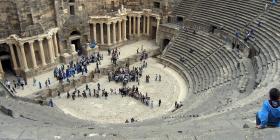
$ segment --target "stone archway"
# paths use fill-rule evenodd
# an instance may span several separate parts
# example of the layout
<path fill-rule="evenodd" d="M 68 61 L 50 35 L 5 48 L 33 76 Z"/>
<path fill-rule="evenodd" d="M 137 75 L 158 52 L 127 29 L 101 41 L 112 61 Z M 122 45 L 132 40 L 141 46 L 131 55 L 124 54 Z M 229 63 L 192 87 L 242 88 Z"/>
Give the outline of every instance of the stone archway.
<path fill-rule="evenodd" d="M 81 55 L 82 53 L 81 37 L 81 36 L 80 32 L 76 31 L 72 31 L 74 32 L 71 32 L 69 39 L 69 40 L 71 44 L 71 45 L 75 45 L 75 51 L 78 52 L 78 55 Z"/>
<path fill-rule="evenodd" d="M 0 68 L 1 66 L 0 71 L 1 75 L 3 78 L 5 74 L 5 76 L 8 75 L 15 75 L 15 70 L 13 69 L 11 57 L 9 48 L 8 44 L 0 44 L 0 66 L 1 64 Z"/>

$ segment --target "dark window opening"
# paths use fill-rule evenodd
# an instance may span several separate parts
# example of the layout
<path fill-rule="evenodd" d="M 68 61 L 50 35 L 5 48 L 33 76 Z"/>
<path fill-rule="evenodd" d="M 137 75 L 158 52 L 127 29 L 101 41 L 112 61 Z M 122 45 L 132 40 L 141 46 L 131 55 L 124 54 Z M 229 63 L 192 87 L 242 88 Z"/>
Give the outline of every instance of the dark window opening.
<path fill-rule="evenodd" d="M 168 23 L 171 23 L 172 22 L 172 18 L 168 16 Z"/>
<path fill-rule="evenodd" d="M 72 31 L 70 35 L 80 35 L 80 32 L 76 31 L 73 31 L 73 33 Z"/>
<path fill-rule="evenodd" d="M 177 16 L 177 20 L 176 18 L 177 22 L 183 22 L 183 17 Z"/>
<path fill-rule="evenodd" d="M 29 23 L 33 24 L 32 14 L 27 14 L 27 19 Z"/>
<path fill-rule="evenodd" d="M 70 6 L 70 13 L 71 15 L 75 15 L 75 11 L 74 6 Z"/>
<path fill-rule="evenodd" d="M 158 2 L 154 2 L 154 8 L 160 8 L 160 3 Z"/>

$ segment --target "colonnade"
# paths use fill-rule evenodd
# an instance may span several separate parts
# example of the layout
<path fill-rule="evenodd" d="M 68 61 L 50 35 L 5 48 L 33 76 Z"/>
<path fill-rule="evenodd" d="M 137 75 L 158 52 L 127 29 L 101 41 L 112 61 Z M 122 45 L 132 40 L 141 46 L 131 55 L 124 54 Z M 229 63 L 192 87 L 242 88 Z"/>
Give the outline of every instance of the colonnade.
<path fill-rule="evenodd" d="M 54 63 L 56 58 L 60 56 L 58 42 L 56 32 L 55 34 L 46 36 L 38 39 L 31 40 L 25 41 L 21 41 L 17 43 L 8 43 L 10 51 L 11 59 L 13 65 L 13 69 L 16 70 L 20 69 L 26 71 L 30 69 L 35 69 L 39 67 L 38 64 L 34 47 L 34 42 L 38 40 L 38 45 L 35 47 L 38 47 L 39 53 L 39 57 L 41 61 L 41 66 L 46 66 L 47 64 L 46 60 L 48 59 L 50 64 Z M 30 51 L 30 55 L 32 66 L 28 66 L 27 60 L 26 50 Z M 49 50 L 48 51 L 48 58 L 46 58 L 46 54 L 45 49 Z M 46 39 L 46 43 L 42 42 Z M 17 60 L 20 61 L 18 65 Z M 0 70 L 2 68 L 2 64 L 1 66 Z M 17 59 L 16 59 L 17 56 L 19 58 Z"/>
<path fill-rule="evenodd" d="M 126 31 L 126 19 L 119 19 L 117 20 L 105 22 L 92 23 L 93 26 L 91 27 L 93 28 L 92 31 L 94 33 L 90 33 L 93 35 L 92 38 L 93 41 L 97 41 L 97 24 L 99 24 L 100 34 L 100 43 L 101 45 L 105 45 L 104 30 L 104 24 L 107 28 L 107 33 L 106 31 L 107 40 L 106 45 L 110 45 L 122 42 L 127 40 Z M 111 34 L 112 32 L 112 37 L 111 39 Z M 111 27 L 112 27 L 112 31 L 111 32 Z M 118 29 L 118 33 L 117 35 L 117 31 Z"/>
<path fill-rule="evenodd" d="M 129 36 L 135 36 L 140 37 L 141 33 L 141 19 L 142 21 L 142 25 L 143 23 L 142 28 L 143 28 L 142 30 L 142 34 L 145 35 L 149 36 L 150 34 L 150 25 L 151 27 L 150 19 L 150 15 L 142 15 L 144 16 L 138 15 L 128 15 L 128 26 L 129 26 L 128 30 L 129 30 L 128 32 Z"/>
<path fill-rule="evenodd" d="M 135 36 L 139 37 L 141 34 L 145 35 L 150 36 L 151 19 L 151 15 L 128 15 L 128 23 L 129 29 L 128 27 L 129 31 L 128 32 L 129 36 Z M 157 23 L 157 29 L 158 29 L 160 22 L 160 18 L 158 17 L 156 17 Z M 142 33 L 141 30 L 141 19 L 142 21 L 142 25 L 143 23 L 142 28 Z"/>
<path fill-rule="evenodd" d="M 130 38 L 133 37 L 140 37 L 141 35 L 145 35 L 150 36 L 151 18 L 153 16 L 149 15 L 135 14 L 131 14 L 122 17 L 116 18 L 99 19 L 97 18 L 92 22 L 89 23 L 93 26 L 91 26 L 91 40 L 94 41 L 99 42 L 101 46 L 102 45 L 113 45 L 127 40 L 127 33 Z M 157 24 L 157 29 L 159 26 L 160 22 L 160 18 L 156 16 Z M 105 26 L 108 28 L 105 28 L 107 31 L 105 35 L 104 31 L 104 28 Z M 98 29 L 100 34 L 96 34 Z M 106 36 L 107 38 L 104 37 Z M 142 26 L 142 30 L 141 29 Z"/>

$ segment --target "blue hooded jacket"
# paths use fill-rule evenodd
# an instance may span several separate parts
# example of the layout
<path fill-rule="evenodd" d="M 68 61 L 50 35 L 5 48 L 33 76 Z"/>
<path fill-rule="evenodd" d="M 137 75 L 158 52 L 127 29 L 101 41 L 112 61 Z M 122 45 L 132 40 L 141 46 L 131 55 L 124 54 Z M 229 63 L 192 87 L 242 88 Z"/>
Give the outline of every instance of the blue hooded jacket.
<path fill-rule="evenodd" d="M 274 108 L 270 105 L 269 100 L 265 100 L 263 103 L 263 105 L 261 109 L 258 113 L 258 116 L 261 122 L 260 126 L 265 127 L 267 125 L 271 125 L 273 126 L 280 127 L 280 107 L 276 108 Z"/>

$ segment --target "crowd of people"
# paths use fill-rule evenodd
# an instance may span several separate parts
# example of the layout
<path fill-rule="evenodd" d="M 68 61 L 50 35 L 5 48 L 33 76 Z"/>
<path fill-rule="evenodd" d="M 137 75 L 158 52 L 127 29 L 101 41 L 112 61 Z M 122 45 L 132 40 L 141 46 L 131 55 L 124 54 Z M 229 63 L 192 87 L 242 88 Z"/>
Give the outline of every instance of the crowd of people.
<path fill-rule="evenodd" d="M 143 77 L 142 76 L 143 69 L 146 67 L 142 66 L 140 67 L 134 67 L 131 69 L 128 67 L 120 67 L 118 68 L 114 71 L 109 72 L 108 75 L 108 80 L 109 82 L 114 81 L 118 83 L 118 82 L 122 82 L 124 86 L 129 82 L 138 82 L 139 84 L 139 78 Z"/>
<path fill-rule="evenodd" d="M 139 91 L 138 87 L 134 85 L 131 87 L 126 86 L 128 82 L 137 82 L 139 86 L 140 79 L 143 75 L 143 69 L 147 68 L 148 64 L 146 60 L 148 57 L 148 53 L 141 48 L 141 53 L 137 48 L 137 53 L 140 54 L 139 56 L 142 63 L 141 66 L 129 68 L 129 65 L 124 66 L 118 68 L 114 71 L 109 72 L 108 77 L 109 82 L 113 81 L 119 83 L 119 82 L 124 83 L 122 87 L 118 89 L 110 89 L 110 91 L 104 90 L 106 89 L 101 89 L 100 83 L 97 84 L 97 88 L 91 89 L 87 83 L 85 90 L 80 90 L 76 88 L 71 94 L 69 90 L 66 94 L 66 98 L 74 100 L 77 98 L 91 98 L 89 97 L 98 98 L 102 98 L 107 99 L 111 95 L 120 95 L 123 97 L 130 97 L 140 102 L 150 108 L 154 108 L 154 101 L 148 95 L 148 93 L 143 94 L 143 93 Z M 89 72 L 87 66 L 92 63 L 96 63 L 96 71 L 100 70 L 99 69 L 99 65 L 101 64 L 101 60 L 103 60 L 103 55 L 98 52 L 88 57 L 81 56 L 76 63 L 72 61 L 69 64 L 56 67 L 53 71 L 53 75 L 57 80 L 62 81 L 66 80 L 67 82 L 72 77 L 76 75 L 81 73 L 83 75 Z M 23 90 L 25 85 L 27 85 L 27 81 L 22 78 L 17 78 L 17 80 L 13 80 L 13 82 L 6 80 L 5 83 L 8 88 L 13 92 L 17 92 L 14 90 L 21 87 Z M 108 55 L 111 55 L 111 63 L 115 64 L 120 55 L 120 51 L 118 49 L 108 50 Z M 50 87 L 51 83 L 50 77 L 42 83 L 35 78 L 33 78 L 33 86 L 39 86 L 40 89 L 43 89 L 43 83 L 45 87 Z M 161 81 L 161 75 L 156 73 L 154 81 Z M 55 105 L 51 99 L 47 102 L 49 106 L 53 107 Z M 150 75 L 146 75 L 146 82 L 149 83 L 150 79 Z M 159 108 L 162 102 L 160 98 L 157 103 Z M 61 97 L 61 94 L 58 90 L 57 93 L 58 97 Z M 130 118 L 131 122 L 137 121 L 134 118 Z M 129 122 L 127 119 L 125 123 Z"/>
<path fill-rule="evenodd" d="M 88 57 L 84 56 L 79 56 L 78 61 L 76 62 L 72 61 L 68 64 L 63 64 L 60 66 L 55 67 L 53 70 L 53 76 L 59 81 L 65 81 L 70 82 L 70 78 L 75 76 L 76 75 L 81 73 L 83 75 L 88 73 L 88 66 L 92 63 L 96 63 L 96 67 L 94 71 L 95 72 L 100 74 L 100 70 L 101 60 L 103 60 L 103 56 L 104 55 L 99 52 L 97 52 Z M 4 84 L 12 91 L 10 92 L 16 93 L 16 89 L 19 89 L 20 86 L 23 91 L 25 86 L 27 85 L 27 80 L 19 77 L 15 80 L 5 80 Z M 50 78 L 48 78 L 44 81 L 40 81 L 34 77 L 33 78 L 33 86 L 38 88 L 41 89 L 45 87 L 48 88 L 54 81 L 51 82 Z M 119 60 L 120 53 L 120 49 L 116 48 L 112 50 L 108 48 L 108 55 L 111 55 L 111 62 L 116 65 L 118 58 Z M 148 56 L 146 51 L 144 50 L 143 49 L 143 45 L 141 49 L 142 50 L 140 59 L 142 60 L 147 59 Z M 133 77 L 134 81 L 135 77 Z"/>
<path fill-rule="evenodd" d="M 27 80 L 21 77 L 16 77 L 16 80 L 4 80 L 4 83 L 9 90 L 11 91 L 9 92 L 16 93 L 17 93 L 16 89 L 20 89 L 24 90 L 24 88 L 27 84 Z"/>
<path fill-rule="evenodd" d="M 82 90 L 82 91 L 76 88 L 75 89 L 71 94 L 69 91 L 66 94 L 66 98 L 69 99 L 75 100 L 77 97 L 80 98 L 88 98 L 92 97 L 97 98 L 102 98 L 107 99 L 109 95 L 122 95 L 120 96 L 125 97 L 127 96 L 135 99 L 139 101 L 145 105 L 151 107 L 149 108 L 153 108 L 154 106 L 153 99 L 152 101 L 147 92 L 145 95 L 140 92 L 137 86 L 127 87 L 122 87 L 117 90 L 118 89 L 110 89 L 110 91 L 104 90 L 106 89 L 101 89 L 101 86 L 98 82 L 96 90 L 95 88 L 91 89 L 89 87 L 87 83 L 86 86 L 84 90 Z M 158 104 L 159 108 L 161 105 L 161 99 L 159 99 Z M 57 94 L 60 99 L 61 95 L 59 91 L 58 90 Z"/>
<path fill-rule="evenodd" d="M 108 73 L 108 80 L 109 82 L 113 81 L 117 83 L 121 82 L 123 86 L 117 90 L 118 89 L 110 89 L 110 91 L 106 91 L 105 89 L 101 89 L 100 83 L 97 84 L 97 89 L 93 89 L 91 90 L 88 85 L 86 85 L 86 89 L 81 92 L 81 91 L 76 89 L 70 94 L 68 90 L 67 95 L 67 99 L 72 98 L 73 101 L 77 97 L 81 97 L 85 98 L 90 97 L 94 97 L 98 98 L 103 97 L 106 99 L 111 94 L 120 95 L 123 97 L 127 96 L 135 99 L 147 106 L 154 107 L 154 103 L 148 95 L 147 92 L 145 95 L 140 92 L 137 86 L 127 87 L 127 83 L 130 82 L 137 82 L 139 86 L 140 77 L 141 78 L 142 77 L 144 68 L 147 68 L 148 64 L 147 63 L 145 54 L 141 53 L 141 56 L 142 62 L 141 66 L 129 68 L 129 65 L 124 65 L 126 66 L 116 68 L 115 70 Z M 116 49 L 111 52 L 108 48 L 108 55 L 112 55 L 112 57 L 119 55 L 118 50 Z M 161 81 L 161 75 L 156 73 L 155 77 L 155 81 Z M 146 75 L 146 81 L 148 84 L 150 77 L 150 75 Z M 161 106 L 161 99 L 159 99 L 158 104 L 158 106 Z M 92 93 L 93 90 L 93 95 Z"/>
<path fill-rule="evenodd" d="M 121 97 L 126 96 L 128 96 L 133 98 L 139 101 L 145 105 L 147 106 L 151 106 L 149 107 L 152 108 L 154 107 L 153 99 L 152 101 L 150 97 L 149 98 L 147 91 L 145 95 L 140 92 L 137 86 L 133 86 L 131 87 L 123 87 L 119 89 L 119 93 L 123 96 Z M 159 102 L 158 106 L 160 107 L 161 103 L 161 99 L 159 99 L 158 104 Z"/>
<path fill-rule="evenodd" d="M 111 62 L 115 65 L 117 65 L 117 59 L 118 61 L 120 54 L 120 50 L 119 52 L 118 48 L 116 48 L 112 50 L 110 49 L 106 50 L 108 51 L 108 55 L 111 56 Z"/>
<path fill-rule="evenodd" d="M 67 79 L 67 82 L 69 78 L 73 77 L 77 74 L 82 73 L 82 75 L 88 73 L 88 68 L 87 68 L 90 63 L 96 63 L 96 71 L 99 72 L 99 65 L 101 65 L 101 60 L 103 60 L 103 55 L 98 52 L 97 52 L 88 57 L 82 56 L 81 56 L 79 61 L 75 63 L 72 61 L 67 65 L 61 65 L 60 67 L 56 67 L 53 72 L 54 76 L 57 80 L 63 80 Z"/>

